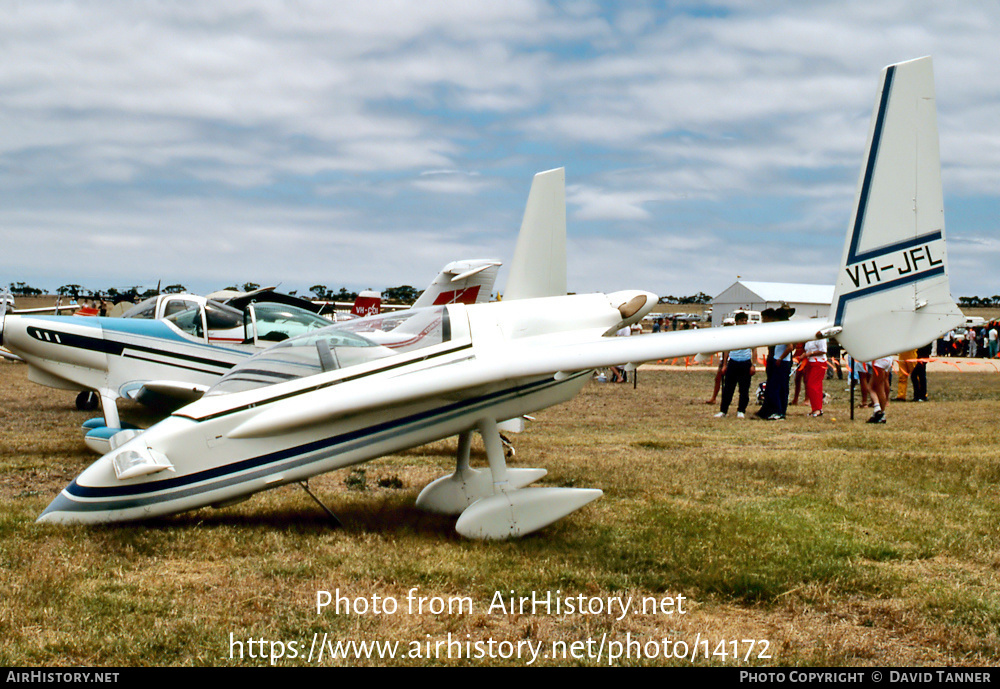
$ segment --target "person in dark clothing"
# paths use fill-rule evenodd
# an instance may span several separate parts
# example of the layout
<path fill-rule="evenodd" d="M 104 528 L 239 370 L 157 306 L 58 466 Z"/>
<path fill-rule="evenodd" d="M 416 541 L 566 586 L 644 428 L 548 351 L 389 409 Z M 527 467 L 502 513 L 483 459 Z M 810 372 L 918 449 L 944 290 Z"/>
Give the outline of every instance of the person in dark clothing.
<path fill-rule="evenodd" d="M 917 349 L 917 361 L 910 375 L 913 391 L 913 400 L 916 402 L 927 402 L 927 396 L 926 363 L 927 359 L 930 355 L 932 348 L 932 344 L 929 344 Z"/>
<path fill-rule="evenodd" d="M 780 420 L 786 418 L 788 402 L 789 385 L 794 347 L 793 342 L 769 347 L 766 369 L 766 381 L 764 391 L 764 402 L 757 414 L 758 417 L 767 420 Z M 786 306 L 778 309 L 766 309 L 761 313 L 763 322 L 774 322 L 787 321 L 795 311 Z"/>
<path fill-rule="evenodd" d="M 749 391 L 751 379 L 755 372 L 756 348 L 744 348 L 730 351 L 724 353 L 722 399 L 720 410 L 715 416 L 719 418 L 726 416 L 735 391 L 738 387 L 739 393 L 737 412 L 737 418 L 745 418 L 746 409 L 749 403 Z M 745 312 L 736 312 L 735 317 L 735 327 L 746 326 L 749 317 Z"/>

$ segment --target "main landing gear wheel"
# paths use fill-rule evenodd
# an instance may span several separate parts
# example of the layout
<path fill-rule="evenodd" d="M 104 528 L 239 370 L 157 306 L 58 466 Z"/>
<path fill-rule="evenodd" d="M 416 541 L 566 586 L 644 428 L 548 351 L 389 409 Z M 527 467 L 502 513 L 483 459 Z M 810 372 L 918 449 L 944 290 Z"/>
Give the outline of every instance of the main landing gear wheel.
<path fill-rule="evenodd" d="M 438 479 L 425 487 L 417 499 L 417 507 L 428 511 L 446 514 L 460 514 L 456 527 L 458 533 L 469 538 L 486 539 L 504 539 L 526 535 L 548 525 L 601 496 L 601 490 L 561 488 L 524 488 L 529 484 L 545 475 L 545 469 L 507 468 L 502 440 L 495 420 L 487 418 L 479 421 L 476 427 L 483 439 L 487 453 L 489 469 L 473 469 L 468 465 L 471 430 L 460 434 L 455 473 Z"/>
<path fill-rule="evenodd" d="M 99 402 L 99 397 L 94 391 L 83 391 L 78 394 L 75 401 L 76 407 L 78 410 L 85 411 L 92 411 L 98 408 Z"/>

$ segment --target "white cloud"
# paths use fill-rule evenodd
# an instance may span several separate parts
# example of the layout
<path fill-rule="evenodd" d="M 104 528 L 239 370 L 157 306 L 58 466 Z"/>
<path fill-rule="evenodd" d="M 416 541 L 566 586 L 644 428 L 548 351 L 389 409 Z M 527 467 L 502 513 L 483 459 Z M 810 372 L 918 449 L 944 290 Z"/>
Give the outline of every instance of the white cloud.
<path fill-rule="evenodd" d="M 932 1 L 715 3 L 712 15 L 652 3 L 544 2 L 469 3 L 465 0 L 415 2 L 203 2 L 197 3 L 41 1 L 15 4 L 0 15 L 0 229 L 5 243 L 0 269 L 14 281 L 63 271 L 70 282 L 82 264 L 52 247 L 79 247 L 91 274 L 112 284 L 144 261 L 155 261 L 155 271 L 215 288 L 221 253 L 231 281 L 310 280 L 370 285 L 374 271 L 420 284 L 460 251 L 496 256 L 509 248 L 484 246 L 516 230 L 532 172 L 566 165 L 571 228 L 585 233 L 577 289 L 604 289 L 613 280 L 659 278 L 674 294 L 726 286 L 748 258 L 789 280 L 834 260 L 853 194 L 880 68 L 891 62 L 930 53 L 935 57 L 944 178 L 951 236 L 995 237 L 995 212 L 1000 184 L 1000 73 L 994 68 L 1000 8 L 985 2 L 955 10 Z M 952 278 L 963 292 L 987 291 L 989 252 L 953 251 L 963 270 Z M 204 253 L 156 249 L 162 234 L 195 241 Z M 818 246 L 790 251 L 787 238 L 811 232 L 823 238 Z M 630 252 L 614 252 L 601 238 L 628 236 Z M 385 256 L 384 246 L 415 246 L 406 260 Z"/>

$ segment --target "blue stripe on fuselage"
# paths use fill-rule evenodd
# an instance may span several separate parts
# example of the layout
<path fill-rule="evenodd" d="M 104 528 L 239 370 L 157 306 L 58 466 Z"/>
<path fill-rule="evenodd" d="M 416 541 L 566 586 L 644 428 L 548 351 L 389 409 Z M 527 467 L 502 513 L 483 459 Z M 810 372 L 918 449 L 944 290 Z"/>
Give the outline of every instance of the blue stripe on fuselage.
<path fill-rule="evenodd" d="M 55 328 L 48 330 L 34 326 L 29 327 L 51 335 L 54 339 L 42 336 L 37 338 L 48 342 L 142 360 L 216 375 L 220 372 L 193 367 L 191 363 L 214 366 L 228 370 L 236 364 L 231 361 L 219 361 L 221 355 L 234 355 L 240 358 L 249 358 L 254 352 L 201 342 L 182 336 L 161 320 L 83 317 L 65 317 L 44 317 L 40 319 L 52 324 L 65 326 L 68 322 L 97 331 L 92 335 L 83 335 L 62 331 Z M 186 362 L 186 364 L 151 359 L 141 356 L 140 351 Z M 178 349 L 179 344 L 192 349 L 199 355 L 190 354 Z"/>

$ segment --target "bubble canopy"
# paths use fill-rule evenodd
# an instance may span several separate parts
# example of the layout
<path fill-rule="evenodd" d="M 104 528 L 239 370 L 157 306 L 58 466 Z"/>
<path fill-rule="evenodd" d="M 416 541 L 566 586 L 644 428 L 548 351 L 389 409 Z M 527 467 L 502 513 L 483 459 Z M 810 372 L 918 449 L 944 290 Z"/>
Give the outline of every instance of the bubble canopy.
<path fill-rule="evenodd" d="M 343 322 L 288 339 L 239 364 L 224 376 L 207 392 L 206 396 L 238 392 L 344 369 L 353 369 L 379 360 L 402 356 L 452 341 L 453 320 L 447 307 L 441 306 L 382 314 Z M 466 324 L 462 339 L 468 339 Z"/>

